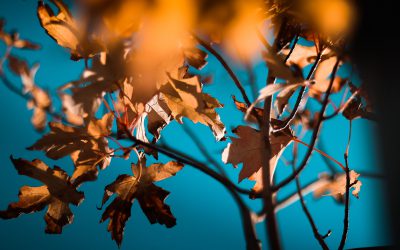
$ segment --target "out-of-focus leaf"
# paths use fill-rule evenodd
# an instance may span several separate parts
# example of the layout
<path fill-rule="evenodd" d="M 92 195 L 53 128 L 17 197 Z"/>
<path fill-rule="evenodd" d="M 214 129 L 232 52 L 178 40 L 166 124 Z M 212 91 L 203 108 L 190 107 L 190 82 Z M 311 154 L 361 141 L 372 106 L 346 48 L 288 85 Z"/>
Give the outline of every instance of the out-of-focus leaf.
<path fill-rule="evenodd" d="M 51 7 L 42 0 L 38 2 L 37 14 L 41 25 L 49 36 L 55 40 L 60 46 L 67 48 L 71 51 L 71 59 L 76 60 L 83 58 L 88 58 L 104 50 L 103 45 L 95 39 L 89 39 L 87 34 L 82 34 L 82 27 L 79 27 L 73 18 L 67 6 L 60 0 L 50 0 L 56 6 L 58 10 L 57 14 L 54 13 Z"/>
<path fill-rule="evenodd" d="M 9 33 L 4 30 L 5 23 L 4 19 L 0 19 L 0 40 L 1 40 L 5 43 L 7 47 L 11 47 L 21 49 L 30 49 L 35 50 L 40 49 L 40 46 L 27 40 L 21 39 L 20 40 L 19 33 L 15 32 L 13 32 Z"/>
<path fill-rule="evenodd" d="M 352 99 L 350 101 L 345 107 L 342 114 L 346 118 L 350 120 L 356 119 L 359 118 L 363 118 L 372 120 L 376 120 L 377 118 L 373 111 L 374 111 L 374 106 L 371 99 L 368 94 L 365 90 L 361 88 L 357 88 L 357 87 L 350 83 L 350 89 L 351 93 L 353 93 Z"/>
<path fill-rule="evenodd" d="M 52 103 L 48 93 L 39 87 L 35 83 L 35 76 L 39 67 L 38 63 L 31 68 L 30 69 L 27 62 L 14 56 L 10 55 L 9 58 L 9 67 L 12 72 L 20 76 L 22 83 L 24 87 L 24 93 L 30 95 L 31 97 L 28 101 L 28 108 L 33 110 L 33 114 L 31 120 L 32 124 L 38 131 L 42 131 L 45 128 L 47 120 L 47 110 L 51 109 Z"/>
<path fill-rule="evenodd" d="M 343 196 L 346 192 L 346 175 L 347 174 L 343 173 L 342 174 L 336 175 L 331 181 L 314 191 L 314 196 L 318 198 L 323 197 L 321 196 L 328 195 L 333 197 L 339 202 L 343 200 Z M 350 172 L 350 186 L 351 184 L 350 190 L 353 188 L 352 193 L 356 198 L 359 198 L 359 194 L 362 183 L 357 178 L 361 175 L 352 170 Z M 326 178 L 323 174 L 320 178 Z"/>

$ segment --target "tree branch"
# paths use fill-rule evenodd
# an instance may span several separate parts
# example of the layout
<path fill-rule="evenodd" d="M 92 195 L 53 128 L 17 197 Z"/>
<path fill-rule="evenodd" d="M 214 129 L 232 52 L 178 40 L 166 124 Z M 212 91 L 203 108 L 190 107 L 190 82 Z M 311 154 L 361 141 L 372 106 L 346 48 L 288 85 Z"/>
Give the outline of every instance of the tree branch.
<path fill-rule="evenodd" d="M 198 42 L 201 46 L 202 46 L 214 56 L 221 64 L 227 72 L 232 79 L 236 86 L 239 90 L 246 104 L 249 106 L 251 105 L 251 101 L 249 99 L 243 86 L 238 78 L 235 74 L 232 69 L 223 58 L 213 47 L 196 35 L 197 34 L 192 33 L 192 35 Z"/>
<path fill-rule="evenodd" d="M 342 235 L 339 247 L 338 250 L 343 250 L 344 248 L 347 237 L 349 225 L 349 203 L 350 193 L 349 195 L 350 187 L 350 172 L 348 162 L 348 157 L 351 138 L 352 130 L 352 122 L 350 119 L 349 124 L 349 133 L 348 140 L 345 153 L 344 152 L 344 157 L 346 168 L 346 186 L 345 201 L 345 205 L 344 222 Z"/>
<path fill-rule="evenodd" d="M 332 77 L 324 98 L 323 104 L 319 114 L 318 117 L 317 123 L 313 131 L 310 146 L 307 151 L 305 157 L 298 168 L 293 172 L 294 173 L 282 181 L 278 184 L 272 187 L 272 191 L 276 191 L 278 190 L 292 181 L 296 178 L 298 174 L 302 172 L 306 165 L 313 151 L 313 149 L 316 143 L 317 137 L 318 139 L 319 130 L 323 121 L 323 116 L 327 106 L 329 98 L 332 88 L 334 80 L 334 79 L 336 75 L 340 60 L 340 58 L 338 58 L 332 72 Z"/>
<path fill-rule="evenodd" d="M 283 121 L 282 125 L 278 128 L 274 128 L 273 131 L 276 132 L 283 130 L 289 126 L 292 121 L 295 117 L 297 113 L 303 98 L 306 92 L 306 86 L 302 86 L 304 87 L 301 87 L 300 92 L 296 100 L 296 102 L 292 110 L 292 111 L 287 118 Z M 304 81 L 309 81 L 313 76 L 321 60 L 323 50 L 321 50 L 317 55 L 317 57 L 307 77 Z"/>
<path fill-rule="evenodd" d="M 295 181 L 298 195 L 302 208 L 311 226 L 315 237 L 320 245 L 324 250 L 329 249 L 323 238 L 319 232 L 317 227 L 313 219 L 311 214 L 306 205 L 302 194 L 301 187 L 299 179 L 299 176 L 296 176 Z M 292 163 L 293 171 L 295 171 L 296 160 L 297 156 L 297 145 L 295 142 L 293 149 L 293 159 Z"/>
<path fill-rule="evenodd" d="M 161 153 L 182 163 L 192 166 L 204 173 L 213 178 L 219 182 L 228 189 L 228 190 L 234 197 L 237 202 L 239 202 L 239 207 L 241 211 L 243 223 L 244 223 L 246 240 L 247 244 L 247 249 L 252 250 L 260 249 L 259 241 L 257 239 L 252 220 L 251 219 L 251 215 L 246 206 L 237 193 L 250 194 L 250 192 L 246 190 L 240 188 L 234 185 L 230 180 L 225 177 L 220 175 L 213 170 L 209 168 L 203 164 L 184 154 L 176 151 L 166 146 L 162 147 L 154 144 L 144 142 L 138 139 L 131 134 L 129 130 L 125 126 L 125 132 L 128 137 L 135 145 L 139 145 L 147 147 L 151 149 L 156 150 Z"/>

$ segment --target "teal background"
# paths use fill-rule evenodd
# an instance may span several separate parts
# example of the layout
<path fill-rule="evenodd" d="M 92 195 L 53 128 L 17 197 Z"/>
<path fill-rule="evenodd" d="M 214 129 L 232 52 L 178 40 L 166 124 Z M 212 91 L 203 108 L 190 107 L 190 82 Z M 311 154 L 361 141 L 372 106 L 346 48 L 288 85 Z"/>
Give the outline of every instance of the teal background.
<path fill-rule="evenodd" d="M 177 225 L 171 230 L 159 225 L 150 225 L 136 202 L 133 206 L 131 217 L 127 224 L 121 249 L 244 249 L 245 245 L 238 208 L 230 195 L 220 184 L 187 165 L 176 177 L 157 183 L 172 194 L 166 200 L 177 220 Z M 112 182 L 118 175 L 129 172 L 129 162 L 115 159 L 109 168 L 101 172 L 97 181 L 84 184 L 81 189 L 85 194 L 86 200 L 78 207 L 72 207 L 75 216 L 73 224 L 65 227 L 62 235 L 48 235 L 44 233 L 45 223 L 43 219 L 44 212 L 20 216 L 13 220 L 0 220 L 0 250 L 19 249 L 118 249 L 106 229 L 106 223 L 99 224 L 101 213 L 96 208 L 101 202 L 104 186 Z M 83 67 L 83 62 L 70 62 L 68 52 L 59 46 L 47 36 L 40 26 L 36 16 L 36 1 L 13 0 L 0 2 L 0 17 L 7 19 L 6 30 L 17 29 L 22 37 L 40 43 L 44 49 L 37 51 L 13 51 L 31 63 L 40 62 L 41 66 L 36 77 L 37 84 L 54 94 L 57 86 L 78 78 Z M 45 158 L 42 153 L 28 151 L 24 149 L 42 136 L 32 128 L 30 121 L 31 111 L 27 110 L 25 101 L 0 84 L 0 105 L 2 138 L 0 144 L 0 209 L 5 209 L 10 202 L 16 201 L 19 188 L 23 185 L 40 185 L 24 176 L 18 176 L 9 159 L 10 155 L 31 159 L 39 157 L 52 166 L 55 162 Z M 386 245 L 390 243 L 388 232 L 387 204 L 385 198 L 384 180 L 362 178 L 362 187 L 359 201 L 351 197 L 350 228 L 346 248 Z M 376 124 L 359 119 L 353 122 L 353 134 L 350 152 L 350 167 L 356 170 L 382 173 L 379 157 L 379 146 L 375 137 Z M 298 202 L 278 213 L 279 227 L 285 249 L 318 249 L 319 245 L 314 238 L 311 228 Z M 219 111 L 222 120 L 227 126 L 229 136 L 231 128 L 243 123 L 242 114 L 233 107 L 231 95 L 240 96 L 228 75 L 212 56 L 210 62 L 202 71 L 214 75 L 213 84 L 205 86 L 205 92 L 217 97 L 226 106 Z M 310 194 L 305 199 L 321 233 L 327 232 L 330 228 L 333 233 L 327 240 L 328 245 L 334 249 L 338 246 L 343 225 L 343 206 L 339 205 L 329 196 L 316 201 Z M 340 116 L 323 125 L 322 136 L 330 155 L 342 162 L 347 139 L 348 121 Z M 171 146 L 204 161 L 203 155 L 175 121 L 161 133 Z M 195 125 L 185 120 L 214 154 L 216 159 L 220 162 L 220 153 L 228 142 L 216 142 L 208 128 L 202 125 Z M 301 177 L 301 182 L 305 183 L 316 178 L 319 172 L 328 170 L 318 154 L 313 154 L 312 159 Z M 264 86 L 266 70 L 263 63 L 257 61 L 254 66 L 258 86 Z M 277 175 L 278 181 L 291 173 L 291 168 L 280 163 Z M 74 170 L 71 161 L 67 158 L 56 162 L 70 173 Z M 236 181 L 239 171 L 228 164 L 226 168 L 232 180 Z M 240 78 L 244 83 L 248 82 L 245 69 L 235 65 Z M 264 224 L 257 224 L 258 237 L 265 243 Z M 261 206 L 261 202 L 248 200 L 248 204 L 257 211 Z M 283 195 L 294 192 L 294 185 L 290 185 L 284 190 Z M 20 80 L 7 73 L 16 85 L 20 87 Z M 251 181 L 240 184 L 244 187 L 251 187 Z M 289 159 L 290 147 L 284 155 Z M 2 55 L 5 49 L 2 43 L 0 49 Z M 162 155 L 159 161 L 168 161 Z M 310 136 L 306 135 L 304 141 L 308 140 Z M 305 148 L 300 146 L 302 153 Z M 246 88 L 250 92 L 248 84 Z"/>

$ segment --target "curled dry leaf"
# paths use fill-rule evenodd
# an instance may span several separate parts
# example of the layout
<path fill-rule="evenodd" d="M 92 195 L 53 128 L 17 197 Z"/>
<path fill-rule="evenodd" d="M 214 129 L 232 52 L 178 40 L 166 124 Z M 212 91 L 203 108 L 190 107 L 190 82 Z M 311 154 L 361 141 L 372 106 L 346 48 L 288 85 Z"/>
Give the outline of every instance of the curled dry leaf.
<path fill-rule="evenodd" d="M 110 151 L 108 145 L 108 141 L 105 137 L 111 134 L 112 123 L 114 118 L 112 114 L 108 113 L 99 120 L 97 119 L 92 119 L 89 123 L 87 127 L 73 127 L 58 123 L 53 122 L 49 123 L 50 131 L 29 148 L 29 150 L 40 150 L 45 152 L 47 157 L 56 160 L 66 156 L 70 155 L 75 165 L 75 172 L 73 173 L 71 181 L 74 183 L 79 184 L 84 180 L 95 180 L 98 173 L 96 165 L 103 169 L 109 165 L 111 158 L 109 157 Z"/>
<path fill-rule="evenodd" d="M 131 213 L 131 207 L 135 199 L 137 199 L 143 212 L 151 224 L 158 223 L 164 225 L 168 228 L 173 227 L 176 223 L 176 219 L 172 214 L 169 206 L 164 203 L 164 201 L 170 193 L 152 183 L 172 177 L 183 168 L 183 164 L 171 161 L 165 164 L 157 163 L 146 167 L 146 159 L 143 154 L 141 157 L 136 165 L 132 164 L 132 171 L 135 176 L 127 175 L 121 175 L 112 183 L 106 186 L 102 204 L 103 206 L 113 194 L 117 195 L 113 201 L 108 206 L 103 213 L 100 223 L 109 219 L 108 230 L 115 241 L 120 247 L 123 237 L 123 233 L 126 222 L 129 218 Z"/>
<path fill-rule="evenodd" d="M 296 89 L 301 86 L 305 86 L 309 85 L 307 81 L 304 81 L 300 83 L 277 84 L 270 84 L 263 88 L 259 91 L 259 95 L 257 98 L 246 111 L 245 119 L 247 120 L 254 107 L 260 102 L 273 95 L 278 92 L 280 92 L 277 97 L 277 99 L 275 105 L 279 106 L 278 107 L 278 110 L 282 110 L 286 106 L 289 99 Z"/>
<path fill-rule="evenodd" d="M 28 101 L 28 108 L 33 110 L 33 114 L 31 120 L 34 127 L 39 131 L 41 131 L 45 128 L 47 120 L 47 115 L 46 111 L 50 109 L 52 104 L 51 100 L 47 92 L 42 89 L 35 84 L 35 76 L 39 67 L 38 63 L 31 68 L 29 68 L 27 62 L 12 55 L 10 55 L 8 59 L 9 59 L 9 67 L 12 72 L 20 76 L 24 88 L 23 92 L 30 95 L 31 97 Z"/>
<path fill-rule="evenodd" d="M 269 70 L 269 74 L 274 77 L 287 80 L 289 83 L 294 84 L 303 82 L 304 80 L 300 71 L 296 64 L 288 64 L 292 66 L 293 66 L 294 71 L 287 65 L 286 65 L 281 57 L 268 51 L 263 53 L 263 58 L 267 65 Z"/>
<path fill-rule="evenodd" d="M 82 107 L 82 104 L 76 104 L 71 95 L 70 95 L 63 93 L 59 93 L 61 99 L 63 111 L 66 117 L 66 120 L 70 123 L 77 126 L 80 126 L 84 124 L 84 119 L 87 116 L 84 111 Z"/>
<path fill-rule="evenodd" d="M 262 190 L 261 174 L 262 162 L 262 150 L 265 145 L 261 133 L 257 130 L 247 126 L 240 126 L 232 131 L 239 137 L 230 137 L 232 143 L 229 143 L 222 153 L 222 161 L 225 163 L 231 163 L 236 168 L 240 163 L 244 163 L 239 175 L 239 182 L 246 178 L 257 181 L 253 189 L 256 191 Z M 270 154 L 271 178 L 273 177 L 277 162 L 283 150 L 291 141 L 293 137 L 290 130 L 287 129 L 280 132 L 270 135 L 271 150 Z"/>
<path fill-rule="evenodd" d="M 54 13 L 51 7 L 42 0 L 38 1 L 37 14 L 41 25 L 49 36 L 55 40 L 59 45 L 70 50 L 71 52 L 71 59 L 78 60 L 82 58 L 86 59 L 104 50 L 103 45 L 93 38 L 89 39 L 90 36 L 86 34 L 82 34 L 82 27 L 78 27 L 77 23 L 73 18 L 67 6 L 60 0 L 50 0 L 56 6 L 58 10 L 57 14 Z"/>
<path fill-rule="evenodd" d="M 343 113 L 342 113 L 344 117 L 350 120 L 356 119 L 359 118 L 363 118 L 373 120 L 377 120 L 376 116 L 373 111 L 374 106 L 371 99 L 368 94 L 364 89 L 360 88 L 357 87 L 350 83 L 350 85 L 349 83 L 351 93 L 353 94 L 347 105 L 344 108 Z"/>
<path fill-rule="evenodd" d="M 31 162 L 23 159 L 15 159 L 11 157 L 12 162 L 20 175 L 25 175 L 43 183 L 45 185 L 37 187 L 25 186 L 20 189 L 18 202 L 11 203 L 5 211 L 0 211 L 0 218 L 5 219 L 17 218 L 22 213 L 26 214 L 43 210 L 47 206 L 47 211 L 44 218 L 47 225 L 45 232 L 52 234 L 61 234 L 64 225 L 72 223 L 73 215 L 68 204 L 79 205 L 84 198 L 84 194 L 76 190 L 76 188 L 71 182 L 70 178 L 65 171 L 58 167 L 50 168 L 43 162 L 37 159 Z"/>
<path fill-rule="evenodd" d="M 329 195 L 333 197 L 338 201 L 340 202 L 343 200 L 343 196 L 346 192 L 346 175 L 347 174 L 344 173 L 337 175 L 329 182 L 325 184 L 325 185 L 314 191 L 314 196 L 319 198 L 325 195 Z M 352 194 L 357 198 L 359 198 L 359 194 L 362 183 L 357 179 L 360 175 L 353 170 L 351 171 L 350 172 L 350 183 L 352 191 Z M 323 175 L 319 178 L 326 178 L 326 175 Z"/>

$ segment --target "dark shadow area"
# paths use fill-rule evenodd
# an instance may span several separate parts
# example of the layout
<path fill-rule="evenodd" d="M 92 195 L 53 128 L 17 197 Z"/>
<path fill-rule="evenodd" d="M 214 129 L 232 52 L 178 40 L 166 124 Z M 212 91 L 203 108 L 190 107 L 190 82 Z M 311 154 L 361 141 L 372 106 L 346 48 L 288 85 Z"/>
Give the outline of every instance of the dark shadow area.
<path fill-rule="evenodd" d="M 375 102 L 380 121 L 378 135 L 379 143 L 376 147 L 378 152 L 382 153 L 383 167 L 388 179 L 387 184 L 387 195 L 390 214 L 388 216 L 392 228 L 388 230 L 387 234 L 392 234 L 392 238 L 395 242 L 397 250 L 400 246 L 400 219 L 399 214 L 400 210 L 399 197 L 400 183 L 399 179 L 400 173 L 400 166 L 399 145 L 400 137 L 397 126 L 399 120 L 398 116 L 400 113 L 400 83 L 398 82 L 400 69 L 398 64 L 399 50 L 397 47 L 398 17 L 397 4 L 393 1 L 384 0 L 382 1 L 374 1 L 358 0 L 357 2 L 360 13 L 360 22 L 358 28 L 354 33 L 355 35 L 352 49 L 353 57 L 357 66 L 364 83 Z"/>

